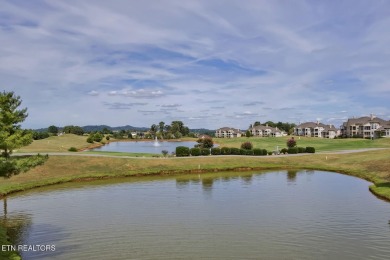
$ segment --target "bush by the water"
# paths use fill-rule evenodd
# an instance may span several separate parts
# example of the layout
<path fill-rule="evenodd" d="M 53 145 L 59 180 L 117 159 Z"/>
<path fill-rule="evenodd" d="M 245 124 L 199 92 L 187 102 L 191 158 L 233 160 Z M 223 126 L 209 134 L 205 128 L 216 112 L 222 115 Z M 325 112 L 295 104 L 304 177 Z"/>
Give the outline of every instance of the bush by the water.
<path fill-rule="evenodd" d="M 306 147 L 306 152 L 309 153 L 315 153 L 315 148 L 313 147 Z"/>
<path fill-rule="evenodd" d="M 201 154 L 201 149 L 197 147 L 195 148 L 191 148 L 190 151 L 191 156 L 200 156 Z"/>
<path fill-rule="evenodd" d="M 189 147 L 182 146 L 178 146 L 177 148 L 176 146 L 176 156 L 179 157 L 189 156 L 190 155 L 190 151 Z"/>
<path fill-rule="evenodd" d="M 211 148 L 211 154 L 214 155 L 220 155 L 221 153 L 221 149 L 219 148 Z"/>

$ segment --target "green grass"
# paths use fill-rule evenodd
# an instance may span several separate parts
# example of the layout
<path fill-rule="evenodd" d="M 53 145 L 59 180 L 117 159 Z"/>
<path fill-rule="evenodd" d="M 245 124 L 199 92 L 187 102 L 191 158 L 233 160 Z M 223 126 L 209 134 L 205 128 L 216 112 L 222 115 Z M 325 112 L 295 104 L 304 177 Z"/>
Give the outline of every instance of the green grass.
<path fill-rule="evenodd" d="M 338 172 L 356 176 L 370 181 L 376 184 L 371 190 L 377 194 L 390 199 L 390 159 L 390 149 L 348 154 L 306 154 L 302 156 L 288 156 L 284 157 L 270 156 L 253 157 L 249 156 L 216 156 L 169 158 L 120 158 L 73 156 L 50 156 L 46 163 L 29 171 L 7 179 L 0 179 L 0 194 L 4 195 L 17 191 L 25 190 L 41 186 L 78 180 L 83 180 L 132 176 L 155 175 L 164 175 L 192 173 L 200 173 L 220 171 L 231 171 L 277 169 L 314 169 Z"/>
<path fill-rule="evenodd" d="M 61 136 L 52 136 L 48 138 L 39 140 L 34 140 L 29 146 L 23 147 L 16 151 L 16 153 L 20 152 L 21 153 L 34 153 L 61 152 L 68 152 L 68 148 L 74 147 L 78 149 L 83 149 L 87 148 L 92 145 L 86 142 L 88 136 L 82 136 L 71 134 L 65 134 Z"/>
<path fill-rule="evenodd" d="M 6 251 L 0 250 L 0 259 L 19 260 L 22 258 L 16 253 L 18 252 L 10 251 Z M 6 229 L 0 225 L 0 246 L 3 245 L 11 245 L 11 244 L 8 240 Z"/>
<path fill-rule="evenodd" d="M 343 139 L 331 139 L 308 137 L 294 137 L 297 143 L 297 146 L 304 147 L 312 146 L 316 148 L 316 152 L 332 151 L 341 150 L 349 150 L 369 148 L 390 148 L 390 138 L 382 138 L 373 140 L 365 139 L 357 139 L 353 138 Z M 225 146 L 230 147 L 240 147 L 242 143 L 247 141 L 252 142 L 253 148 L 257 148 L 266 149 L 270 151 L 276 150 L 276 146 L 279 146 L 279 149 L 286 147 L 286 141 L 292 137 L 252 137 L 248 138 L 245 137 L 241 138 L 213 138 L 214 142 L 218 144 L 221 147 Z"/>

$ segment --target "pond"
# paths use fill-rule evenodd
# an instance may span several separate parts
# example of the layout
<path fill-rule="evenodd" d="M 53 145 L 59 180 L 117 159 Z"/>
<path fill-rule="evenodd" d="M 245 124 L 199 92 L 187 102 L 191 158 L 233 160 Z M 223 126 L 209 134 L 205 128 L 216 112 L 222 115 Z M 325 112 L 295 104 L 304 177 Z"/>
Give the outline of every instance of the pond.
<path fill-rule="evenodd" d="M 368 191 L 369 183 L 360 179 L 331 172 L 302 170 L 298 171 L 282 171 L 251 173 L 235 173 L 199 174 L 171 177 L 147 177 L 64 184 L 17 194 L 7 198 L 1 222 L 13 227 L 11 236 L 17 244 L 30 245 L 55 245 L 55 251 L 39 252 L 22 252 L 25 259 L 215 259 L 388 259 L 390 252 L 390 204 L 377 198 Z"/>
<path fill-rule="evenodd" d="M 130 142 L 111 142 L 105 145 L 91 150 L 91 151 L 120 152 L 143 153 L 161 154 L 162 150 L 167 150 L 170 154 L 175 151 L 177 146 L 186 146 L 192 149 L 197 142 L 187 141 L 157 141 L 159 142 L 151 141 L 132 141 Z"/>

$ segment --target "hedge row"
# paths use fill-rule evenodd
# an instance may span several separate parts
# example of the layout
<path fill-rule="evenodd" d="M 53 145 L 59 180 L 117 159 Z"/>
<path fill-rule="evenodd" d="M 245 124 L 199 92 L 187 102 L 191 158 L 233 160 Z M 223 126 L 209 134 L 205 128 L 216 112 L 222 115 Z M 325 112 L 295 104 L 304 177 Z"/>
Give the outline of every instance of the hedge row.
<path fill-rule="evenodd" d="M 293 148 L 288 148 L 287 151 L 288 154 L 292 154 L 305 153 L 315 153 L 315 148 L 313 147 L 305 147 L 307 148 L 301 147 L 291 147 Z M 283 153 L 283 148 L 282 151 Z"/>
<path fill-rule="evenodd" d="M 176 148 L 176 156 L 178 157 L 193 156 L 199 156 L 201 155 L 206 156 L 211 154 L 212 155 L 253 155 L 260 156 L 267 155 L 267 150 L 263 149 L 258 149 L 248 150 L 237 148 L 230 148 L 226 147 L 218 148 L 213 148 L 209 149 L 205 148 L 200 148 L 196 147 L 194 148 L 190 148 L 183 146 L 179 146 L 177 147 Z"/>
<path fill-rule="evenodd" d="M 272 152 L 265 149 L 258 149 L 256 148 L 252 150 L 248 150 L 237 148 L 221 147 L 223 148 L 210 148 L 212 149 L 204 148 L 198 148 L 200 147 L 191 148 L 183 146 L 177 146 L 176 149 L 176 157 L 193 156 L 197 156 L 204 155 L 202 156 L 213 155 L 252 155 L 259 156 L 272 155 Z M 284 148 L 281 151 L 281 153 L 295 154 L 302 153 L 315 153 L 315 147 L 293 147 L 288 149 Z"/>

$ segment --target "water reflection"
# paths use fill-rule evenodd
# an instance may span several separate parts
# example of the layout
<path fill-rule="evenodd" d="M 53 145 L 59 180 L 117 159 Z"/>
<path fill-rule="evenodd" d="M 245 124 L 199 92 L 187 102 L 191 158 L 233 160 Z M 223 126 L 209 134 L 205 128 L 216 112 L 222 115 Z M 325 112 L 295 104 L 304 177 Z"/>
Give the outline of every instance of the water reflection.
<path fill-rule="evenodd" d="M 3 200 L 3 213 L 0 219 L 0 225 L 5 229 L 11 243 L 14 244 L 21 244 L 25 237 L 27 237 L 31 226 L 32 218 L 31 214 L 29 214 L 22 212 L 13 212 L 10 214 L 8 214 L 8 206 L 7 199 L 6 196 Z"/>
<path fill-rule="evenodd" d="M 295 170 L 288 170 L 287 173 L 287 181 L 290 183 L 294 183 L 296 181 L 297 173 L 299 171 Z"/>
<path fill-rule="evenodd" d="M 39 189 L 9 197 L 4 203 L 3 220 L 8 225 L 15 222 L 19 230 L 14 233 L 25 236 L 22 244 L 56 244 L 56 251 L 38 255 L 23 255 L 24 259 L 220 259 L 271 259 L 387 259 L 390 254 L 390 233 L 388 228 L 389 204 L 377 199 L 368 192 L 368 183 L 356 178 L 329 172 L 300 170 L 296 171 L 210 173 L 179 176 L 163 176 L 100 181 L 85 183 L 72 183 Z M 11 219 L 24 219 L 24 224 L 17 223 Z"/>
<path fill-rule="evenodd" d="M 204 192 L 209 193 L 211 192 L 216 181 L 217 182 L 226 183 L 238 180 L 242 180 L 242 181 L 245 186 L 249 186 L 252 184 L 254 173 L 250 172 L 244 172 L 241 174 L 237 175 L 237 173 L 231 174 L 233 173 L 210 173 L 194 175 L 182 176 L 176 178 L 176 187 L 179 189 L 183 189 L 187 188 L 192 184 L 197 185 L 201 185 Z M 256 173 L 257 175 L 260 173 Z"/>

